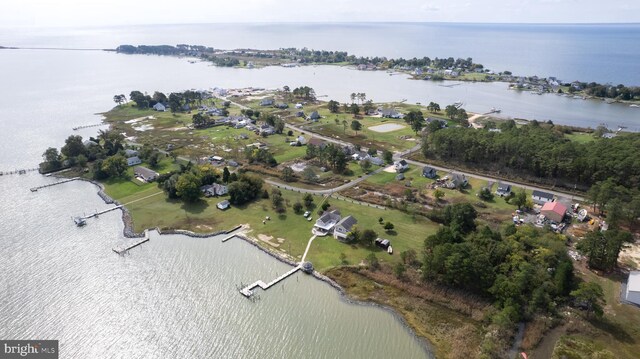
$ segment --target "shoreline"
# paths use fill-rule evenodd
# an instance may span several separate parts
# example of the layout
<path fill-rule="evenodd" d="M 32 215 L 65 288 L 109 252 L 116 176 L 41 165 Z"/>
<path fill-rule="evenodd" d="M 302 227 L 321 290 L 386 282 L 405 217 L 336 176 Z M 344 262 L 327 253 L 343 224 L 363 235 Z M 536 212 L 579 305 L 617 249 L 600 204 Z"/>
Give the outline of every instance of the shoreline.
<path fill-rule="evenodd" d="M 401 313 L 392 307 L 383 305 L 373 301 L 363 301 L 354 299 L 349 296 L 348 292 L 332 279 L 314 269 L 311 275 L 316 279 L 328 285 L 339 293 L 340 299 L 349 304 L 379 308 L 388 312 L 399 322 L 431 357 L 435 358 L 434 349 L 434 344 L 429 342 L 428 338 L 419 336 L 416 331 L 402 315 Z M 197 233 L 189 230 L 181 229 L 176 229 L 163 231 L 158 227 L 145 229 L 148 230 L 155 230 L 161 235 L 173 235 L 171 234 L 184 235 L 193 238 L 209 238 L 218 236 L 222 234 L 229 234 L 242 229 L 245 225 L 238 225 L 229 230 L 224 230 L 208 233 Z M 282 263 L 294 267 L 299 264 L 292 260 L 290 255 L 286 255 L 274 252 L 260 245 L 257 239 L 248 236 L 241 231 L 233 235 L 251 245 L 266 254 Z M 140 238 L 144 237 L 144 231 L 140 233 L 136 233 L 133 229 L 133 221 L 128 209 L 123 205 L 120 209 L 122 214 L 121 218 L 124 224 L 123 235 L 127 238 Z M 121 205 L 119 202 L 113 199 L 104 192 L 104 186 L 100 183 L 96 181 L 79 177 L 79 180 L 93 184 L 100 189 L 95 193 L 107 204 Z"/>

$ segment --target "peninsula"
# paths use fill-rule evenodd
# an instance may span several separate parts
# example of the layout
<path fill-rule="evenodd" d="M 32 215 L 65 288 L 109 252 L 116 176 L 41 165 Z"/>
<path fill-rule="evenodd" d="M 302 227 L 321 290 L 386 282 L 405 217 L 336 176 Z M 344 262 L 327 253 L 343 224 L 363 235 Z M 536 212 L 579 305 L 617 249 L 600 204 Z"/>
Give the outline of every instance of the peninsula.
<path fill-rule="evenodd" d="M 497 119 L 490 114 L 468 114 L 460 104 L 376 103 L 364 93 L 353 93 L 350 103 L 318 101 L 311 87 L 277 89 L 219 89 L 147 94 L 137 91 L 113 96 L 116 107 L 103 115 L 110 128 L 89 139 L 71 135 L 61 149 L 49 148 L 44 154 L 41 172 L 53 172 L 65 168 L 64 176 L 79 176 L 99 182 L 108 196 L 125 205 L 132 221 L 130 231 L 139 233 L 149 228 L 211 233 L 242 225 L 244 238 L 288 262 L 310 261 L 316 270 L 339 284 L 349 297 L 390 307 L 402 315 L 418 336 L 428 339 L 439 358 L 490 358 L 511 356 L 521 350 L 538 357 L 560 358 L 568 353 L 632 359 L 639 349 L 637 342 L 627 340 L 640 319 L 640 310 L 617 299 L 624 269 L 639 265 L 622 251 L 634 241 L 640 216 L 639 169 L 634 153 L 640 152 L 640 134 L 608 131 L 602 128 L 585 132 L 554 124 Z"/>

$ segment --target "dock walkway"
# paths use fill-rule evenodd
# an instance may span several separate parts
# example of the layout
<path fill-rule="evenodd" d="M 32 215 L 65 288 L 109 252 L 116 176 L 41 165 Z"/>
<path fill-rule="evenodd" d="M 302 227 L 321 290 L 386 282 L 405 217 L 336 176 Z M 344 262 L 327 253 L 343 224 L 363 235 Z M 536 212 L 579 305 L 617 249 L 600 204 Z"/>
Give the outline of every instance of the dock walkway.
<path fill-rule="evenodd" d="M 144 235 L 144 237 L 130 244 L 126 245 L 121 245 L 113 248 L 112 250 L 116 253 L 122 255 L 129 251 L 129 250 L 138 246 L 150 240 L 148 232 L 148 230 L 145 230 Z"/>
<path fill-rule="evenodd" d="M 302 265 L 298 265 L 270 282 L 265 284 L 261 279 L 241 289 L 239 292 L 248 298 L 252 296 L 254 288 L 259 287 L 265 290 L 276 284 L 281 281 L 290 276 L 299 270 L 302 269 Z"/>
<path fill-rule="evenodd" d="M 18 174 L 20 175 L 25 174 L 28 172 L 39 171 L 39 168 L 28 168 L 26 169 L 18 169 L 11 171 L 0 171 L 0 176 L 7 175 L 11 175 Z"/>
<path fill-rule="evenodd" d="M 39 186 L 31 188 L 30 190 L 31 192 L 35 192 L 41 189 L 54 186 L 65 183 L 71 182 L 79 179 L 79 177 L 75 177 L 73 178 L 67 179 L 60 181 Z"/>

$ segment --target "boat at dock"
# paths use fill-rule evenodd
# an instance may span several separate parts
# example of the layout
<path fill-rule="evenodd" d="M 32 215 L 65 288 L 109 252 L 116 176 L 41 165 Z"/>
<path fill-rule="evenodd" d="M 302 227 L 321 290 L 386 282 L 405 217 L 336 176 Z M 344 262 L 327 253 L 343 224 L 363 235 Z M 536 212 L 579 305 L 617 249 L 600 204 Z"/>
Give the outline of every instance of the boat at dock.
<path fill-rule="evenodd" d="M 85 225 L 86 225 L 86 219 L 82 217 L 74 217 L 73 219 L 76 226 L 81 227 Z"/>

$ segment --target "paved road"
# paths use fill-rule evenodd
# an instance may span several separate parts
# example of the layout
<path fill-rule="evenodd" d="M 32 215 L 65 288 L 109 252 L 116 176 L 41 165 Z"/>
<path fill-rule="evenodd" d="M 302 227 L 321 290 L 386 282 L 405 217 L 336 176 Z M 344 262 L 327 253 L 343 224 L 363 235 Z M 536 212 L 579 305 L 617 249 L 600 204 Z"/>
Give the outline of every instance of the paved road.
<path fill-rule="evenodd" d="M 263 179 L 266 183 L 277 186 L 284 189 L 296 191 L 303 193 L 307 193 L 323 195 L 328 194 L 328 195 L 339 192 L 352 187 L 372 176 L 382 171 L 387 167 L 380 167 L 378 169 L 349 182 L 344 184 L 337 187 L 326 189 L 310 189 L 293 186 L 269 179 Z"/>

